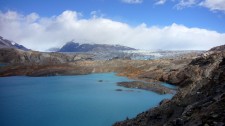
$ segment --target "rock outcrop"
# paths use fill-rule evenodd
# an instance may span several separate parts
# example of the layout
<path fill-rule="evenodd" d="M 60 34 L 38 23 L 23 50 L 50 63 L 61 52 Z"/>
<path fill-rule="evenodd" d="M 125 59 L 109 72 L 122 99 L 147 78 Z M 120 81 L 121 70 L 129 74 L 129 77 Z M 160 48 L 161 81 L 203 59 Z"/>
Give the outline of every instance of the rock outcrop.
<path fill-rule="evenodd" d="M 129 88 L 136 88 L 145 90 L 150 91 L 157 92 L 155 93 L 162 94 L 172 94 L 176 92 L 175 90 L 168 88 L 164 86 L 159 83 L 155 82 L 151 83 L 149 83 L 138 81 L 134 81 L 130 82 L 118 82 L 117 85 Z"/>

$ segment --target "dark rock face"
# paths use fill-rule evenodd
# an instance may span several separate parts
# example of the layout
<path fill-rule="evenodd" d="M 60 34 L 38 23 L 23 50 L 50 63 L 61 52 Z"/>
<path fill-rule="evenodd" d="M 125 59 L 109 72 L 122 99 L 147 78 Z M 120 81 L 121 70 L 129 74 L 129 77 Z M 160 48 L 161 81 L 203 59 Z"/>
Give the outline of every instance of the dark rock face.
<path fill-rule="evenodd" d="M 126 50 L 134 50 L 136 49 L 128 47 L 117 45 L 113 46 L 115 45 L 98 44 L 81 44 L 73 42 L 69 42 L 65 44 L 59 51 L 60 52 L 83 52 L 98 51 L 111 51 Z"/>
<path fill-rule="evenodd" d="M 11 48 L 20 49 L 26 51 L 30 50 L 25 47 L 16 43 L 9 40 L 5 39 L 4 38 L 0 36 L 0 48 Z"/>
<path fill-rule="evenodd" d="M 80 52 L 80 49 L 78 49 L 79 45 L 79 43 L 69 42 L 65 44 L 59 51 L 60 52 Z"/>

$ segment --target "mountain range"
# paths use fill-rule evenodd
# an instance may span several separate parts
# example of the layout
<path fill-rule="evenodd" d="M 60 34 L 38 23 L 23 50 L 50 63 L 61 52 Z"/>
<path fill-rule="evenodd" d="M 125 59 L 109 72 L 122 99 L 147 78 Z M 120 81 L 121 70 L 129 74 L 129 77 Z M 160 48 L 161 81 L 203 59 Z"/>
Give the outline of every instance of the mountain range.
<path fill-rule="evenodd" d="M 11 48 L 20 49 L 26 51 L 31 50 L 27 48 L 22 45 L 16 43 L 12 41 L 5 39 L 4 38 L 0 36 L 0 48 Z"/>
<path fill-rule="evenodd" d="M 101 44 L 82 44 L 75 42 L 72 41 L 67 43 L 57 52 L 89 52 L 93 51 L 95 52 L 110 51 L 116 51 L 123 50 L 121 51 L 128 50 L 136 50 L 136 49 L 124 46 L 119 45 L 115 45 Z"/>

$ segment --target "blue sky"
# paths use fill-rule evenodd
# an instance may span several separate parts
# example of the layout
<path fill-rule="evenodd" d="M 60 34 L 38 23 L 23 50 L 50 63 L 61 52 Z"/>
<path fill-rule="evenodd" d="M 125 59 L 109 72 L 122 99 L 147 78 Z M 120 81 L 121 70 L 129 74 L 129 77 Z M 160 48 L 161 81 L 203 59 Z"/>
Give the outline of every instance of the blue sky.
<path fill-rule="evenodd" d="M 204 30 L 215 32 L 219 35 L 223 35 L 218 38 L 214 38 L 220 43 L 225 43 L 220 40 L 223 36 L 225 32 L 225 0 L 62 0 L 4 0 L 0 0 L 0 10 L 2 15 L 6 16 L 8 12 L 14 12 L 24 18 L 30 14 L 35 13 L 39 18 L 32 23 L 38 23 L 39 25 L 43 25 L 40 20 L 42 20 L 46 18 L 51 19 L 63 14 L 64 11 L 76 12 L 76 14 L 79 18 L 79 20 L 85 20 L 92 21 L 93 17 L 97 17 L 99 19 L 108 19 L 113 22 L 118 22 L 127 25 L 134 30 L 143 25 L 144 23 L 144 27 L 151 31 L 152 27 L 156 27 L 160 30 L 163 30 L 167 27 L 171 28 L 178 27 L 182 29 L 181 27 L 187 28 L 189 30 L 195 28 L 201 29 L 203 34 Z M 19 33 L 15 33 L 15 35 L 12 39 L 22 41 L 21 43 L 30 46 L 27 41 L 29 40 L 34 41 L 31 39 L 23 38 L 24 35 L 19 36 Z M 92 41 L 96 43 L 101 43 L 102 39 L 93 39 L 83 37 L 82 40 L 88 40 Z M 6 30 L 0 30 L 0 34 L 1 34 L 8 38 L 10 37 Z M 76 39 L 77 38 L 68 37 L 67 39 L 63 39 L 60 41 L 72 39 Z M 59 46 L 63 44 L 59 42 L 55 44 Z M 189 44 L 190 48 L 187 49 L 195 49 Z M 122 41 L 118 39 L 120 41 L 119 44 L 123 43 L 125 40 Z M 135 44 L 127 44 L 130 46 L 135 46 Z M 154 48 L 161 48 L 159 47 L 151 46 Z M 209 45 L 208 48 L 215 44 Z M 143 43 L 148 43 L 145 41 L 143 40 Z M 18 19 L 19 22 L 22 19 Z M 170 49 L 176 49 L 175 47 Z M 193 45 L 194 47 L 193 43 L 189 42 Z M 4 25 L 2 22 L 2 26 Z M 11 26 L 13 25 L 9 24 Z M 48 33 L 50 32 L 46 31 Z"/>
<path fill-rule="evenodd" d="M 134 4 L 130 4 L 123 2 L 120 0 L 59 0 L 0 0 L 0 7 L 2 11 L 12 10 L 17 11 L 24 14 L 28 14 L 34 12 L 35 12 L 42 16 L 47 16 L 58 15 L 66 10 L 74 10 L 82 13 L 83 17 L 88 18 L 90 17 L 90 12 L 97 11 L 103 15 L 104 17 L 119 21 L 125 22 L 131 25 L 137 25 L 141 23 L 145 23 L 150 26 L 153 25 L 164 26 L 169 25 L 173 23 L 182 24 L 189 27 L 196 27 L 203 28 L 220 32 L 225 32 L 225 11 L 223 12 L 218 11 L 214 13 L 207 8 L 199 6 L 185 7 L 182 9 L 177 9 L 176 6 L 177 2 L 169 1 L 162 5 L 156 5 L 157 0 L 145 0 L 141 3 Z"/>

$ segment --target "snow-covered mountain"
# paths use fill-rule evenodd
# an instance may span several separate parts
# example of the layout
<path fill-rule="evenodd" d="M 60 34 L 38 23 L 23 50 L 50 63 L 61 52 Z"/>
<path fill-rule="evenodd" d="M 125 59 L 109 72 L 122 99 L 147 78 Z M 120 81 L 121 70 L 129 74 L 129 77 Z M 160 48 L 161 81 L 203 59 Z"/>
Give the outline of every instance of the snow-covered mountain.
<path fill-rule="evenodd" d="M 5 39 L 4 38 L 0 36 L 0 48 L 13 48 L 20 49 L 26 51 L 30 49 L 28 49 L 22 45 L 20 45 L 16 43 L 9 40 Z"/>
<path fill-rule="evenodd" d="M 135 50 L 134 48 L 126 47 L 127 46 L 116 45 L 100 44 L 80 44 L 72 41 L 67 43 L 58 51 L 61 52 L 93 52 L 91 51 L 95 52 L 110 51 L 118 51 L 131 50 Z"/>

